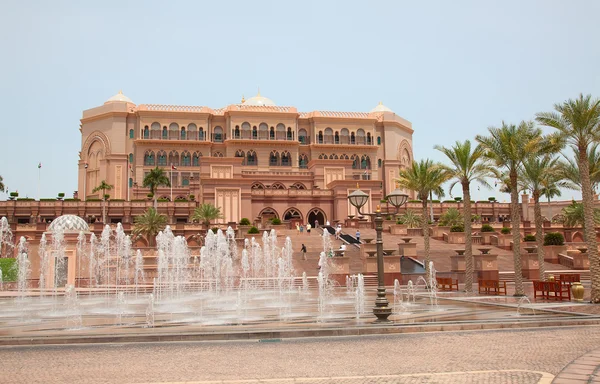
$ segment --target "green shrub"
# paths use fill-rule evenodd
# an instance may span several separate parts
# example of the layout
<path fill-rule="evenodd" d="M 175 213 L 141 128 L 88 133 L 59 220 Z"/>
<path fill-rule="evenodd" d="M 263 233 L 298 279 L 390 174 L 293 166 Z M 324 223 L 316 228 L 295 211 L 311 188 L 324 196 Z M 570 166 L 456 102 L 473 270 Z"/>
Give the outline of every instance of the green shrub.
<path fill-rule="evenodd" d="M 77 198 L 67 198 L 63 200 L 66 202 L 78 202 L 82 200 L 78 198 Z"/>
<path fill-rule="evenodd" d="M 525 235 L 524 237 L 524 241 L 527 242 L 535 242 L 536 240 L 536 239 L 535 235 L 529 234 L 530 235 Z"/>
<path fill-rule="evenodd" d="M 10 192 L 9 196 L 10 195 L 12 197 L 17 197 L 19 196 L 18 192 Z"/>
<path fill-rule="evenodd" d="M 489 196 L 488 201 L 493 202 L 497 201 L 496 200 L 496 198 L 494 197 L 490 197 Z"/>
<path fill-rule="evenodd" d="M 281 224 L 281 220 L 278 218 L 272 218 L 271 220 L 271 224 L 275 225 L 279 225 Z"/>
<path fill-rule="evenodd" d="M 17 269 L 16 258 L 0 258 L 0 266 L 2 273 L 3 282 L 12 282 L 17 280 L 18 271 Z"/>
<path fill-rule="evenodd" d="M 169 199 L 165 198 L 160 198 L 156 201 L 161 202 L 169 202 Z"/>
<path fill-rule="evenodd" d="M 456 201 L 452 200 L 444 200 L 443 203 L 456 203 Z"/>
<path fill-rule="evenodd" d="M 458 202 L 462 201 L 462 197 L 456 197 L 453 199 L 457 202 Z"/>
<path fill-rule="evenodd" d="M 544 239 L 544 244 L 545 246 L 554 245 L 564 245 L 564 237 L 561 233 L 555 232 L 549 232 L 545 234 Z"/>
<path fill-rule="evenodd" d="M 189 196 L 189 200 L 192 201 L 196 200 L 195 199 L 195 195 L 191 194 Z"/>
<path fill-rule="evenodd" d="M 99 202 L 103 200 L 96 198 L 90 198 L 85 201 L 92 202 Z"/>
<path fill-rule="evenodd" d="M 218 227 L 215 227 L 211 228 L 211 230 L 214 234 L 218 234 L 217 233 L 219 229 Z"/>
<path fill-rule="evenodd" d="M 50 201 L 56 201 L 56 199 L 54 198 L 40 198 L 39 201 L 49 202 Z M 20 198 L 19 200 L 21 200 Z"/>
<path fill-rule="evenodd" d="M 385 219 L 386 220 L 392 220 L 392 216 L 391 215 L 387 215 Z"/>
<path fill-rule="evenodd" d="M 64 198 L 65 194 L 66 193 L 60 192 L 62 193 L 58 193 L 58 198 L 60 199 Z"/>
<path fill-rule="evenodd" d="M 462 213 L 458 209 L 454 208 L 450 208 L 440 216 L 439 221 L 439 225 L 444 226 L 450 226 L 461 225 L 464 221 Z"/>
<path fill-rule="evenodd" d="M 511 229 L 506 227 L 504 227 L 501 229 L 501 233 L 504 234 L 509 234 L 511 233 Z"/>
<path fill-rule="evenodd" d="M 494 228 L 490 225 L 488 224 L 483 224 L 481 228 L 481 232 L 494 232 Z"/>
<path fill-rule="evenodd" d="M 148 192 L 147 197 L 151 199 L 152 198 L 155 196 L 151 193 L 149 193 Z"/>
<path fill-rule="evenodd" d="M 387 203 L 387 199 L 382 199 L 381 198 L 380 203 Z"/>
<path fill-rule="evenodd" d="M 404 220 L 400 217 L 396 220 L 396 224 L 402 225 L 404 224 Z"/>
<path fill-rule="evenodd" d="M 241 225 L 249 225 L 251 224 L 249 219 L 247 218 L 242 218 L 239 223 Z"/>
<path fill-rule="evenodd" d="M 16 200 L 21 201 L 33 201 L 36 199 L 30 198 L 19 198 Z M 53 201 L 55 201 L 55 199 L 50 199 Z"/>
<path fill-rule="evenodd" d="M 148 200 L 143 199 L 133 199 L 129 201 L 132 202 L 144 202 Z"/>
<path fill-rule="evenodd" d="M 177 198 L 176 197 L 175 202 L 188 202 L 188 200 L 184 198 Z"/>
<path fill-rule="evenodd" d="M 251 234 L 256 234 L 260 233 L 260 232 L 257 227 L 253 226 L 248 230 L 248 232 L 246 233 Z"/>
<path fill-rule="evenodd" d="M 488 203 L 488 201 L 486 200 L 479 200 L 481 201 L 477 201 L 477 203 Z"/>
<path fill-rule="evenodd" d="M 464 232 L 464 225 L 455 225 L 450 228 L 450 232 Z"/>
<path fill-rule="evenodd" d="M 110 195 L 108 194 L 104 194 L 104 200 L 108 200 L 110 197 Z"/>
<path fill-rule="evenodd" d="M 440 203 L 440 200 L 431 200 L 431 203 Z"/>

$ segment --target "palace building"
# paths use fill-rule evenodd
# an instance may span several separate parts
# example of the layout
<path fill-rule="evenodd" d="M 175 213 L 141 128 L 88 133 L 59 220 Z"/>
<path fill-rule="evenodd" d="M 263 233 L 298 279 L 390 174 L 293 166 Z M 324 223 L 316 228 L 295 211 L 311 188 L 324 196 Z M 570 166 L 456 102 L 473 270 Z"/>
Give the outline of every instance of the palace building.
<path fill-rule="evenodd" d="M 394 189 L 399 167 L 406 166 L 413 160 L 412 139 L 412 124 L 381 104 L 367 112 L 318 111 L 300 112 L 293 106 L 277 106 L 274 101 L 259 94 L 246 100 L 220 108 L 146 104 L 137 105 L 120 91 L 100 106 L 83 111 L 80 128 L 82 139 L 79 165 L 78 194 L 80 199 L 99 199 L 101 192 L 91 192 L 104 180 L 112 186 L 107 222 L 132 223 L 132 216 L 137 215 L 134 202 L 147 203 L 149 190 L 142 187 L 145 175 L 157 166 L 165 169 L 173 187 L 160 187 L 157 192 L 161 202 L 159 210 L 168 214 L 172 223 L 185 223 L 196 203 L 210 203 L 221 208 L 225 222 L 236 222 L 245 217 L 257 223 L 277 216 L 283 221 L 296 221 L 308 223 L 342 220 L 356 213 L 346 197 L 359 183 L 362 190 L 370 194 L 371 200 L 365 211 L 373 210 L 383 197 Z M 118 209 L 120 201 L 129 201 L 122 209 Z"/>

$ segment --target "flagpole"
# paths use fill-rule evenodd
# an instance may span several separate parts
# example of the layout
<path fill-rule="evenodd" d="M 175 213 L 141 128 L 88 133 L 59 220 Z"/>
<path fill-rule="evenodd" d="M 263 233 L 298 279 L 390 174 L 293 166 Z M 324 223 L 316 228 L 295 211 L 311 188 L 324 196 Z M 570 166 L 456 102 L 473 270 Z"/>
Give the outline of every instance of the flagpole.
<path fill-rule="evenodd" d="M 38 201 L 40 200 L 40 193 L 41 175 L 41 163 L 39 163 L 38 168 L 38 189 L 37 193 Z"/>

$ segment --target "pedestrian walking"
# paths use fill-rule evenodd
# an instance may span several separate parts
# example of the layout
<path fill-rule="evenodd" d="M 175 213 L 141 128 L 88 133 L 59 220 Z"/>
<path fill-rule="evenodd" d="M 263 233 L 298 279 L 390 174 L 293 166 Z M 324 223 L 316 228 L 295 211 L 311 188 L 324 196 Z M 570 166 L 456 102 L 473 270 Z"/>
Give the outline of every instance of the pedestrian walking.
<path fill-rule="evenodd" d="M 303 235 L 304 229 L 304 225 L 301 224 L 299 230 L 301 235 L 302 233 Z"/>
<path fill-rule="evenodd" d="M 305 244 L 302 244 L 301 251 L 303 254 L 303 260 L 307 260 L 306 254 L 307 250 Z"/>
<path fill-rule="evenodd" d="M 359 244 L 360 242 L 360 231 L 357 229 L 355 236 L 358 242 Z"/>
<path fill-rule="evenodd" d="M 296 223 L 296 225 L 297 233 L 300 234 L 300 227 L 299 223 Z"/>
<path fill-rule="evenodd" d="M 335 230 L 335 238 L 339 240 L 340 239 L 341 231 L 341 226 L 342 225 L 338 224 Z"/>
<path fill-rule="evenodd" d="M 311 227 L 310 223 L 307 223 L 306 227 L 307 231 L 307 234 L 310 235 Z"/>

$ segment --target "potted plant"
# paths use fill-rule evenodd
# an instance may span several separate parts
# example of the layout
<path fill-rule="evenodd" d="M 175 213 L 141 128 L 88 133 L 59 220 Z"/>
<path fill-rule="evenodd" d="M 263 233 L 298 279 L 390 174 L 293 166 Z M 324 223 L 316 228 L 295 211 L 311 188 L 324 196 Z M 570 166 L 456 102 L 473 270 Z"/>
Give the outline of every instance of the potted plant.
<path fill-rule="evenodd" d="M 544 237 L 544 259 L 545 261 L 558 264 L 559 262 L 559 253 L 566 253 L 567 249 L 564 243 L 564 237 L 561 233 L 557 232 L 547 232 Z"/>
<path fill-rule="evenodd" d="M 496 234 L 491 236 L 491 245 L 493 245 L 507 250 L 511 248 L 512 235 L 511 234 L 511 228 L 505 227 L 504 227 L 500 230 L 500 234 Z"/>
<path fill-rule="evenodd" d="M 189 200 L 191 201 L 195 201 L 195 195 L 191 194 L 189 196 Z"/>
<path fill-rule="evenodd" d="M 14 200 L 19 196 L 18 192 L 10 192 L 9 197 L 10 200 Z"/>
<path fill-rule="evenodd" d="M 244 234 L 247 233 L 251 226 L 251 223 L 249 219 L 247 218 L 242 218 L 239 222 L 237 227 L 238 231 L 238 237 L 242 238 Z"/>
<path fill-rule="evenodd" d="M 58 193 L 57 200 L 62 200 L 64 198 L 65 194 L 61 192 L 62 193 Z"/>
<path fill-rule="evenodd" d="M 488 245 L 491 244 L 491 236 L 497 234 L 494 228 L 489 224 L 483 224 L 481 228 L 480 232 L 482 239 L 482 244 Z"/>

